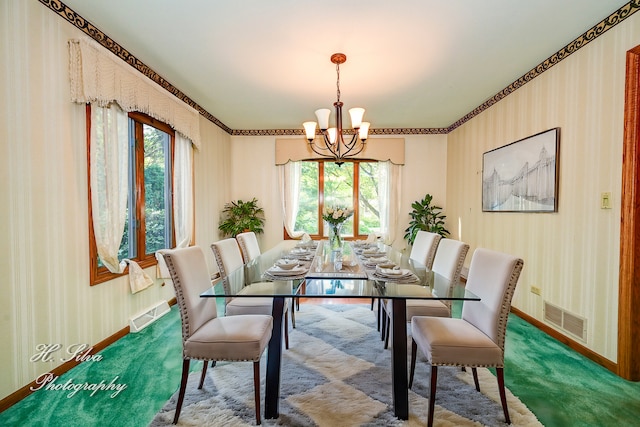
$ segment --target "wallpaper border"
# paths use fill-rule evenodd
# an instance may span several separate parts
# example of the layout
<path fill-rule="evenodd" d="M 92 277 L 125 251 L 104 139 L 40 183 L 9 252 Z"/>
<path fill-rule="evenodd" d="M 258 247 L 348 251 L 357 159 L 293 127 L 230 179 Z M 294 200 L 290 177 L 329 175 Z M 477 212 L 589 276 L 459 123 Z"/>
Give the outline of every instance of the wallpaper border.
<path fill-rule="evenodd" d="M 604 19 L 515 81 L 495 95 L 462 117 L 446 128 L 379 128 L 370 130 L 369 135 L 400 135 L 447 134 L 489 108 L 501 100 L 555 65 L 629 17 L 640 9 L 640 0 L 632 0 Z M 304 129 L 233 130 L 211 114 L 116 42 L 103 32 L 59 0 L 38 0 L 44 5 L 89 36 L 144 75 L 196 110 L 204 117 L 232 136 L 273 136 L 304 135 Z"/>

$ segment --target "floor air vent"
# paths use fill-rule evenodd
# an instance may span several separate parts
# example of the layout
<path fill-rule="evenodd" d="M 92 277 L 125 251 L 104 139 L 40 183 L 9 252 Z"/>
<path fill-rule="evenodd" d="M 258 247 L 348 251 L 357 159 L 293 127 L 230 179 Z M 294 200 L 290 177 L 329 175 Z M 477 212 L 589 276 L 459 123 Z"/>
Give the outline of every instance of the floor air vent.
<path fill-rule="evenodd" d="M 587 328 L 586 319 L 566 311 L 561 308 L 549 303 L 545 301 L 544 304 L 544 320 L 566 331 L 584 341 L 586 341 Z"/>
<path fill-rule="evenodd" d="M 152 323 L 159 318 L 170 311 L 170 308 L 167 301 L 161 301 L 156 304 L 148 309 L 130 318 L 130 332 L 137 332 L 141 330 Z"/>

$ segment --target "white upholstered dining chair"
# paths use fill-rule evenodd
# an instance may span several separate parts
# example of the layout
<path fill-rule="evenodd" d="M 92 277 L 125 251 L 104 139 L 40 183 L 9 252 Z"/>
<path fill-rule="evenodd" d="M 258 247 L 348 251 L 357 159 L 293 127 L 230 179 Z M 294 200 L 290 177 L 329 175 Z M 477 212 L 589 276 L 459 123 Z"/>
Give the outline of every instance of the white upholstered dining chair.
<path fill-rule="evenodd" d="M 427 269 L 431 269 L 438 245 L 442 237 L 440 234 L 419 230 L 417 233 L 413 243 L 409 258 L 420 264 L 424 265 Z M 387 302 L 383 300 L 379 300 L 378 311 L 378 327 L 379 331 L 382 323 L 382 339 L 385 335 L 384 324 L 384 305 Z M 372 298 L 371 308 L 373 311 L 374 305 L 374 301 Z"/>
<path fill-rule="evenodd" d="M 199 295 L 211 287 L 211 282 L 204 254 L 201 248 L 195 246 L 165 252 L 163 256 L 171 276 L 182 321 L 183 355 L 182 376 L 173 424 L 178 422 L 185 394 L 191 360 L 203 360 L 203 367 L 198 389 L 202 389 L 209 360 L 213 365 L 217 361 L 253 361 L 255 412 L 257 424 L 261 424 L 260 409 L 260 359 L 271 337 L 273 322 L 272 315 L 242 315 L 230 317 L 217 317 L 216 298 L 203 298 Z"/>
<path fill-rule="evenodd" d="M 259 256 L 261 252 L 255 232 L 250 231 L 248 232 L 244 232 L 236 235 L 236 239 L 240 248 L 245 264 Z"/>
<path fill-rule="evenodd" d="M 236 239 L 232 238 L 227 238 L 214 243 L 210 245 L 220 272 L 225 292 L 230 293 L 231 287 L 228 277 L 230 273 L 244 266 L 242 255 Z M 243 314 L 272 314 L 273 304 L 273 297 L 245 297 L 239 298 L 227 297 L 226 300 L 225 312 L 226 316 L 233 316 Z M 285 299 L 284 310 L 284 326 L 285 348 L 289 349 L 288 321 L 289 303 Z"/>
<path fill-rule="evenodd" d="M 479 297 L 481 301 L 468 301 L 463 305 L 462 318 L 451 318 L 414 316 L 411 322 L 412 348 L 409 388 L 412 386 L 418 347 L 426 357 L 427 361 L 431 366 L 431 373 L 428 415 L 428 425 L 432 427 L 436 391 L 438 366 L 472 367 L 475 386 L 480 391 L 476 367 L 495 367 L 499 391 L 506 423 L 510 425 L 504 382 L 504 352 L 506 328 L 513 294 L 524 263 L 522 259 L 514 256 L 482 248 L 478 248 L 474 253 L 471 262 L 466 288 Z"/>
<path fill-rule="evenodd" d="M 458 284 L 465 259 L 469 249 L 469 245 L 463 242 L 453 239 L 448 239 L 444 238 L 439 241 L 431 270 L 449 280 L 435 282 L 434 293 L 441 297 L 452 297 L 454 288 Z M 406 317 L 408 323 L 415 316 L 451 317 L 451 300 L 433 300 L 407 299 L 406 306 L 407 313 Z M 386 315 L 384 319 L 383 330 L 385 337 L 385 348 L 388 347 L 390 324 L 392 317 L 392 305 L 391 301 L 387 301 L 383 308 L 384 308 Z"/>
<path fill-rule="evenodd" d="M 416 261 L 421 264 L 422 264 L 428 269 L 432 268 L 433 263 L 438 246 L 442 236 L 436 233 L 419 230 L 417 233 L 413 243 L 409 258 Z"/>
<path fill-rule="evenodd" d="M 251 261 L 261 255 L 261 251 L 257 239 L 255 232 L 244 232 L 236 235 L 236 239 L 240 248 L 245 264 Z M 300 309 L 300 299 L 297 297 L 292 297 L 291 301 L 292 305 L 292 309 L 290 311 L 292 327 L 295 328 L 295 308 Z"/>

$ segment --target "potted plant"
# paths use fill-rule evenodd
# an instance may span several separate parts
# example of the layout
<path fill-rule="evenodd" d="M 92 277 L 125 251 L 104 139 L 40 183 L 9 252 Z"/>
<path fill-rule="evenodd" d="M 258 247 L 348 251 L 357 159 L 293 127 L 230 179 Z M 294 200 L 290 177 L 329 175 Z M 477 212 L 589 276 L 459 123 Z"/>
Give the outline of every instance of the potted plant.
<path fill-rule="evenodd" d="M 262 233 L 265 220 L 264 215 L 264 210 L 259 206 L 256 197 L 251 200 L 246 202 L 242 200 L 233 201 L 225 204 L 221 214 L 221 220 L 218 228 L 222 232 L 224 236 L 230 236 L 235 237 L 237 234 L 248 231 L 252 231 L 258 234 Z"/>
<path fill-rule="evenodd" d="M 431 204 L 433 196 L 427 193 L 422 200 L 414 201 L 411 205 L 413 209 L 409 214 L 411 218 L 409 226 L 405 231 L 404 239 L 412 246 L 418 231 L 422 230 L 439 234 L 444 237 L 451 233 L 445 228 L 445 221 L 446 215 L 442 214 L 442 208 Z"/>

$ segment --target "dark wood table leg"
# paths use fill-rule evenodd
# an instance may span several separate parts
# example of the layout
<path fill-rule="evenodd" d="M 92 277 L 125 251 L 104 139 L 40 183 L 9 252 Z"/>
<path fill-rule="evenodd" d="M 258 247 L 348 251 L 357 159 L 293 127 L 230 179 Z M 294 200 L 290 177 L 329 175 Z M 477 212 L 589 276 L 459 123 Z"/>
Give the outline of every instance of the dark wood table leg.
<path fill-rule="evenodd" d="M 281 369 L 282 347 L 283 317 L 283 313 L 285 297 L 273 297 L 273 326 L 272 335 L 268 345 L 265 393 L 265 419 L 274 419 L 279 417 L 280 378 Z"/>
<path fill-rule="evenodd" d="M 409 419 L 408 396 L 407 352 L 406 313 L 406 299 L 393 299 L 393 318 L 390 326 L 392 335 L 392 374 L 393 400 L 395 416 L 399 419 L 404 420 Z"/>

